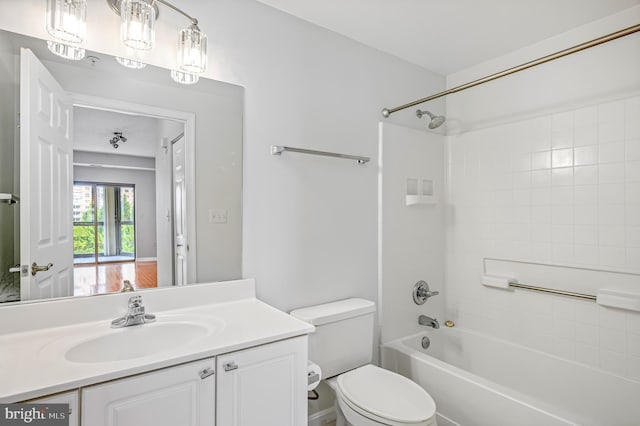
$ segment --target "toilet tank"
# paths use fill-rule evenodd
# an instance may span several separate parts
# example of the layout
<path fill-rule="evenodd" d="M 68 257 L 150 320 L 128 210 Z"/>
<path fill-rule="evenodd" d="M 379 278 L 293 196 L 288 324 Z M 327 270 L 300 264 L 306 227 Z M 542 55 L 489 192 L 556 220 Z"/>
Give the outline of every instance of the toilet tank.
<path fill-rule="evenodd" d="M 316 327 L 316 331 L 309 336 L 309 359 L 321 366 L 323 378 L 329 378 L 369 363 L 372 361 L 375 302 L 363 299 L 353 298 L 294 310 L 290 314 L 299 319 L 310 323 Z"/>

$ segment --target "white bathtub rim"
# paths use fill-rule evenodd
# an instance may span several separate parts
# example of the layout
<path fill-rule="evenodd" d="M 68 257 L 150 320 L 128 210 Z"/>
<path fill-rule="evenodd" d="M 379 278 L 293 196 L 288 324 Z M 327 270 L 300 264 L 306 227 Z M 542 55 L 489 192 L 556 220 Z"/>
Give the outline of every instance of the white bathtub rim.
<path fill-rule="evenodd" d="M 530 351 L 536 354 L 554 359 L 559 361 L 576 365 L 593 370 L 599 373 L 615 377 L 633 385 L 639 384 L 640 380 L 633 379 L 601 368 L 574 360 L 569 359 L 525 345 L 471 329 L 459 326 L 455 326 L 452 331 L 457 332 L 461 332 L 469 334 L 502 344 L 510 345 L 522 350 Z M 403 345 L 403 341 L 422 336 L 428 336 L 433 333 L 437 333 L 441 330 L 426 330 L 415 334 L 399 338 L 382 345 L 385 346 L 393 343 L 397 343 Z M 418 353 L 425 353 L 415 349 L 409 348 Z M 449 329 L 443 329 L 445 333 Z M 466 370 L 456 367 L 465 372 Z M 438 361 L 440 360 L 430 355 Z M 474 373 L 466 372 L 474 375 Z M 496 383 L 491 381 L 491 383 Z"/>
<path fill-rule="evenodd" d="M 398 351 L 406 353 L 413 358 L 428 357 L 433 366 L 439 370 L 452 375 L 457 378 L 481 388 L 487 391 L 498 395 L 515 403 L 564 423 L 577 426 L 583 424 L 584 419 L 571 419 L 579 416 L 578 413 L 565 413 L 562 408 L 534 398 L 521 392 L 490 380 L 451 364 L 445 362 L 429 354 L 410 347 L 403 343 L 403 341 L 428 335 L 430 332 L 421 332 L 410 336 L 406 336 L 384 344 L 384 346 L 390 347 Z M 470 331 L 477 335 L 492 338 L 492 336 L 488 336 L 483 334 Z M 465 332 L 470 330 L 459 328 Z M 511 344 L 511 342 L 505 341 L 504 342 Z M 555 413 L 562 412 L 562 415 Z"/>

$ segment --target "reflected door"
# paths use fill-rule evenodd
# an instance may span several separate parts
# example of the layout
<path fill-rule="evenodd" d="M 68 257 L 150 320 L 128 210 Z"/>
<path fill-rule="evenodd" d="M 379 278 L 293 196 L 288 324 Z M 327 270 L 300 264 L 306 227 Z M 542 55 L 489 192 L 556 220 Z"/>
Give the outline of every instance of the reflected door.
<path fill-rule="evenodd" d="M 185 150 L 184 137 L 173 144 L 173 177 L 174 199 L 174 242 L 175 246 L 174 250 L 175 256 L 175 286 L 187 284 L 187 262 L 188 248 L 185 211 L 186 213 L 185 178 Z"/>
<path fill-rule="evenodd" d="M 20 187 L 21 194 L 20 225 L 21 265 L 28 265 L 29 272 L 21 276 L 21 300 L 25 300 L 69 296 L 73 294 L 73 261 L 72 202 L 71 198 L 72 184 L 72 146 L 73 112 L 71 101 L 63 89 L 31 51 L 23 48 L 21 54 L 20 89 L 21 138 Z"/>

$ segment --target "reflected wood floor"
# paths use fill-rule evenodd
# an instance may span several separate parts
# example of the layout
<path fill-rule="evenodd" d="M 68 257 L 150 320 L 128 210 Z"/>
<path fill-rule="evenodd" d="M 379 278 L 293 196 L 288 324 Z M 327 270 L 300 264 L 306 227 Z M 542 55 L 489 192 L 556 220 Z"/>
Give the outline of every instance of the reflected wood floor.
<path fill-rule="evenodd" d="M 78 264 L 74 266 L 74 296 L 82 296 L 107 293 L 120 291 L 124 280 L 129 280 L 135 289 L 150 288 L 157 288 L 157 261 L 152 261 L 136 262 L 120 262 L 101 264 Z"/>

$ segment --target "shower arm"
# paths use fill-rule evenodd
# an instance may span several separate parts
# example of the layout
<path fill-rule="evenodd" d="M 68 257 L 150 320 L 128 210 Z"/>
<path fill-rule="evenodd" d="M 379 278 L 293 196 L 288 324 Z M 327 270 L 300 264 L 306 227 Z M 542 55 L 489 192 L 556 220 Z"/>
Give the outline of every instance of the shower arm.
<path fill-rule="evenodd" d="M 423 103 L 465 90 L 497 79 L 558 59 L 607 42 L 615 40 L 640 31 L 640 23 L 633 26 L 611 33 L 557 52 L 525 63 L 490 75 L 456 87 L 429 96 L 391 109 L 385 108 L 382 111 L 383 117 L 387 118 L 392 114 L 399 111 L 416 106 Z"/>

